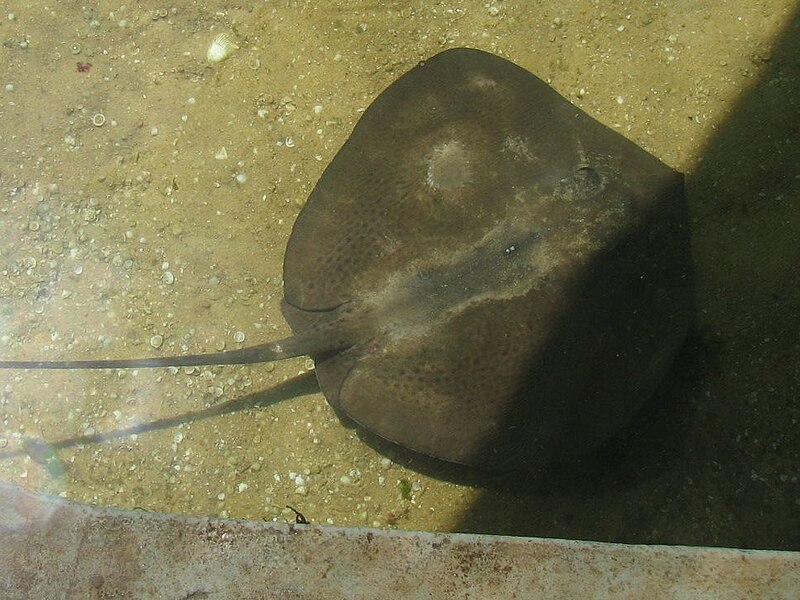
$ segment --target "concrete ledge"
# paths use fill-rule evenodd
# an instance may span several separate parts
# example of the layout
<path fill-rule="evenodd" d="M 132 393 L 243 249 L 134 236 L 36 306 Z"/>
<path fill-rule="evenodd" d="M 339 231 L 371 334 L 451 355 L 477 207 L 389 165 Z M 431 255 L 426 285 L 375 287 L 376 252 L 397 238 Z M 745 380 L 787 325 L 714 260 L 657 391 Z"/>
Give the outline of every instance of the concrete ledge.
<path fill-rule="evenodd" d="M 586 598 L 726 598 L 797 598 L 800 593 L 800 553 L 707 548 L 633 545 L 460 534 L 440 534 L 225 520 L 158 513 L 104 509 L 35 494 L 12 485 L 0 484 L 0 553 L 0 596 L 5 599 L 42 598 L 83 598 L 258 599 L 527 598 L 567 599 Z"/>

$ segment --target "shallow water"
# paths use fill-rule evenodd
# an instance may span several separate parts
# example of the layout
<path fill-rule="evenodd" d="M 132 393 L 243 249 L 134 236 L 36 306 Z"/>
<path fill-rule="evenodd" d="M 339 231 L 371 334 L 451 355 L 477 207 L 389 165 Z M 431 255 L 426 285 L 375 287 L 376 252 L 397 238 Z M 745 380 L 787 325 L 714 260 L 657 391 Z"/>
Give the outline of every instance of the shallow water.
<path fill-rule="evenodd" d="M 374 3 L 271 3 L 239 9 L 221 1 L 189 6 L 98 4 L 94 7 L 10 1 L 3 8 L 0 92 L 0 355 L 9 358 L 122 357 L 220 350 L 263 341 L 289 333 L 279 310 L 283 248 L 304 200 L 373 97 L 418 61 L 449 47 L 470 46 L 501 54 L 540 76 L 589 113 L 687 175 L 697 287 L 697 324 L 672 373 L 648 408 L 620 440 L 581 465 L 559 468 L 537 481 L 511 484 L 437 472 L 374 449 L 341 423 L 316 390 L 304 358 L 263 366 L 97 372 L 0 372 L 0 478 L 99 505 L 258 519 L 294 519 L 290 504 L 313 522 L 436 530 L 463 530 L 640 542 L 800 548 L 799 396 L 800 254 L 795 239 L 800 216 L 797 136 L 797 17 L 790 1 L 673 3 L 458 2 L 376 8 Z M 225 62 L 206 63 L 208 45 L 219 32 L 231 32 L 240 47 Z M 138 423 L 148 430 L 106 442 L 58 445 L 59 440 L 117 432 Z M 31 455 L 13 456 L 26 436 L 45 441 Z"/>

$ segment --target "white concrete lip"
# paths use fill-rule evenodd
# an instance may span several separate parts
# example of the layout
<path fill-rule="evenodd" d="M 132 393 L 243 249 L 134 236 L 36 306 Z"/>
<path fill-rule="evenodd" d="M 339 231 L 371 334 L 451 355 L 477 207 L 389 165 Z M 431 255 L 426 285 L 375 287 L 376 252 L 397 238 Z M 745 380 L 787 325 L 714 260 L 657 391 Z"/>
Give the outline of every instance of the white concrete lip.
<path fill-rule="evenodd" d="M 733 599 L 800 598 L 800 552 L 697 547 L 631 545 L 578 541 L 465 534 L 444 534 L 228 520 L 139 511 L 104 509 L 37 494 L 0 482 L 0 597 L 7 599 L 48 598 L 291 599 L 464 599 L 546 598 L 552 600 L 586 598 Z"/>

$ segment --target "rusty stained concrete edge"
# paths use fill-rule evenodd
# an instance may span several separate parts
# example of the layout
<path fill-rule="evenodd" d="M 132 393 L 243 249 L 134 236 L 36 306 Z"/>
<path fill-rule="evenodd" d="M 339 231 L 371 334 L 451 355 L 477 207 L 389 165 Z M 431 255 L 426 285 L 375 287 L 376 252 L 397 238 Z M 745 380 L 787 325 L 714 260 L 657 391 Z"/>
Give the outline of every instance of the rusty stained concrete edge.
<path fill-rule="evenodd" d="M 800 598 L 800 553 L 695 547 L 631 545 L 579 541 L 466 534 L 446 534 L 244 521 L 98 508 L 31 492 L 0 482 L 0 597 L 7 599 L 38 598 L 304 599 L 467 598 L 547 598 L 552 600 L 583 598 L 649 598 L 672 599 L 703 598 Z"/>

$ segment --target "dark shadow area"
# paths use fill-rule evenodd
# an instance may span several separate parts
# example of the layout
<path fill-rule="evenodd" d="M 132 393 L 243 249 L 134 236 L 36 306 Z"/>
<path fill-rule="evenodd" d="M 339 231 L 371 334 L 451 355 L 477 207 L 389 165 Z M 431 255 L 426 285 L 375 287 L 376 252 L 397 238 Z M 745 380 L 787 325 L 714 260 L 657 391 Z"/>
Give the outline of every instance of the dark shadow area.
<path fill-rule="evenodd" d="M 800 18 L 797 11 L 769 56 L 752 57 L 761 69 L 761 78 L 745 91 L 732 113 L 702 153 L 703 160 L 687 180 L 696 289 L 696 320 L 672 370 L 647 406 L 619 436 L 582 461 L 554 466 L 538 476 L 509 483 L 479 482 L 485 490 L 459 523 L 460 531 L 656 544 L 679 544 L 755 548 L 800 549 L 800 333 L 800 170 Z"/>

